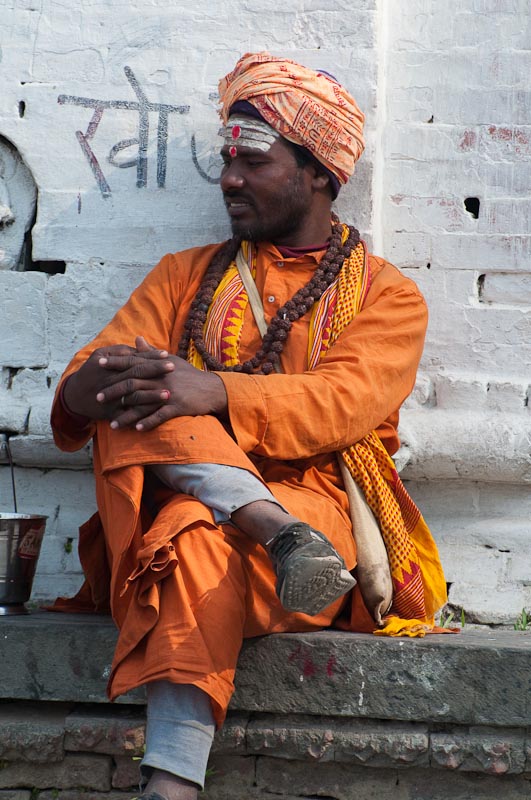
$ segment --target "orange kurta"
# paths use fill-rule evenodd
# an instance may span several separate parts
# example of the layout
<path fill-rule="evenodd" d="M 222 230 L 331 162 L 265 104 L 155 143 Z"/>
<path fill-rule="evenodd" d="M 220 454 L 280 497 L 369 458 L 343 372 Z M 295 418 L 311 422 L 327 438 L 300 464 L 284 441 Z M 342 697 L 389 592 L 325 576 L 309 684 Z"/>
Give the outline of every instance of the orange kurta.
<path fill-rule="evenodd" d="M 211 694 L 218 724 L 222 721 L 232 692 L 234 671 L 242 637 L 289 630 L 312 630 L 332 624 L 346 603 L 341 599 L 315 617 L 285 611 L 274 595 L 274 575 L 264 550 L 231 526 L 216 527 L 211 512 L 190 496 L 170 495 L 157 514 L 143 503 L 144 464 L 167 461 L 188 462 L 214 461 L 247 468 L 259 474 L 287 510 L 327 534 L 351 570 L 357 562 L 347 503 L 338 470 L 335 454 L 375 429 L 391 454 L 397 449 L 398 408 L 413 387 L 427 322 L 426 304 L 414 283 L 385 261 L 370 256 L 371 285 L 364 306 L 313 371 L 307 371 L 308 314 L 294 324 L 282 356 L 283 374 L 259 375 L 220 373 L 227 392 L 232 439 L 217 419 L 206 417 L 173 419 L 151 432 L 112 431 L 107 422 L 90 425 L 81 432 L 56 399 L 52 415 L 56 443 L 64 450 L 76 450 L 94 436 L 94 462 L 100 523 L 96 519 L 81 531 L 80 553 L 88 584 L 82 596 L 101 609 L 108 594 L 113 615 L 120 631 L 109 687 L 111 698 L 147 681 L 162 678 L 194 684 Z M 134 344 L 135 337 L 142 334 L 153 345 L 176 353 L 187 311 L 217 245 L 165 256 L 98 337 L 74 357 L 64 377 L 76 370 L 96 347 L 114 344 Z M 310 277 L 322 253 L 284 259 L 273 245 L 259 244 L 255 279 L 261 294 L 267 321 Z M 260 338 L 250 310 L 246 309 L 240 344 L 240 359 L 248 358 L 258 349 Z M 373 629 L 356 587 L 352 596 L 351 628 L 358 630 Z"/>

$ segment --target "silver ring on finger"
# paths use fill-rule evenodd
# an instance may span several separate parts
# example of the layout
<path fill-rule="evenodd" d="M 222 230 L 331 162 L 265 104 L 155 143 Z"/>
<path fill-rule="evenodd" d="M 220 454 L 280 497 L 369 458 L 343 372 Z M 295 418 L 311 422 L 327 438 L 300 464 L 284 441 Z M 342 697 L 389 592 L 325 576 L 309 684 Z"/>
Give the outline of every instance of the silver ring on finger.
<path fill-rule="evenodd" d="M 121 396 L 120 401 L 121 406 L 124 407 L 125 407 L 125 396 Z"/>

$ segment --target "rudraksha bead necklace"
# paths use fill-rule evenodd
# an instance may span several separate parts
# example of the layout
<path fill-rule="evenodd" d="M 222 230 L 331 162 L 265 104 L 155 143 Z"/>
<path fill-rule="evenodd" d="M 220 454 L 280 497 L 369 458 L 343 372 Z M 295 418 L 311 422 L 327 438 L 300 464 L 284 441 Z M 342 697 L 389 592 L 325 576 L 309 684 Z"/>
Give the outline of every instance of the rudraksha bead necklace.
<path fill-rule="evenodd" d="M 349 228 L 349 233 L 345 243 L 341 245 L 343 226 L 334 214 L 331 239 L 327 251 L 321 260 L 309 282 L 279 309 L 271 321 L 263 338 L 261 347 L 252 358 L 240 364 L 229 366 L 224 365 L 207 350 L 203 336 L 203 331 L 210 305 L 217 287 L 224 273 L 235 258 L 241 243 L 240 239 L 235 237 L 227 241 L 213 258 L 203 278 L 202 282 L 192 303 L 179 346 L 178 354 L 183 360 L 187 358 L 190 340 L 192 340 L 207 369 L 211 371 L 228 371 L 261 374 L 267 375 L 274 371 L 294 322 L 299 319 L 310 310 L 336 278 L 345 260 L 359 243 L 359 233 L 355 228 Z"/>

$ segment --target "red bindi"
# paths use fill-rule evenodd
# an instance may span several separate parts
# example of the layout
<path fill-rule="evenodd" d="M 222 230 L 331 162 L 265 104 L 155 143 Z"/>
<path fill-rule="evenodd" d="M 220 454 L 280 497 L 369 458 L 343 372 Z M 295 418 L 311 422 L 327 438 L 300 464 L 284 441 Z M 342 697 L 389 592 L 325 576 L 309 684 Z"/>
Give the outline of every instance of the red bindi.
<path fill-rule="evenodd" d="M 232 129 L 232 138 L 235 139 L 239 138 L 241 134 L 241 127 L 238 125 L 234 125 Z"/>
<path fill-rule="evenodd" d="M 229 149 L 229 153 L 232 158 L 236 157 L 237 153 L 237 149 L 235 146 L 231 146 Z"/>

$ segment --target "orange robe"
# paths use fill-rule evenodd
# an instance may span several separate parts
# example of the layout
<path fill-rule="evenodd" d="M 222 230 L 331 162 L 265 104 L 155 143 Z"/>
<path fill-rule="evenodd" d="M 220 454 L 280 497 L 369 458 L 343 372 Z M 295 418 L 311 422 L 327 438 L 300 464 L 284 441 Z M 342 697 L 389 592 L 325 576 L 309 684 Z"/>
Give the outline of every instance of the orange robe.
<path fill-rule="evenodd" d="M 348 510 L 335 453 L 375 429 L 391 455 L 398 448 L 398 409 L 413 387 L 428 318 L 425 303 L 415 284 L 387 262 L 370 255 L 371 286 L 362 309 L 313 371 L 307 371 L 309 313 L 294 324 L 282 355 L 283 373 L 266 376 L 219 372 L 226 388 L 232 438 L 218 420 L 209 416 L 172 419 L 153 431 L 111 430 L 107 422 L 94 423 L 80 430 L 56 397 L 51 419 L 58 447 L 75 451 L 94 436 L 94 466 L 99 514 L 80 530 L 80 555 L 87 581 L 76 601 L 78 610 L 110 608 L 120 631 L 108 689 L 111 698 L 151 680 L 162 678 L 195 685 L 210 694 L 217 722 L 221 725 L 233 690 L 233 678 L 242 638 L 282 631 L 309 631 L 329 626 L 342 615 L 341 627 L 368 632 L 375 628 L 357 589 L 314 617 L 285 611 L 274 594 L 275 576 L 264 550 L 231 525 L 215 526 L 211 511 L 192 497 L 167 492 L 156 511 L 146 501 L 143 465 L 151 463 L 219 462 L 250 469 L 260 476 L 289 512 L 325 533 L 342 555 L 349 570 L 356 566 L 356 553 Z M 135 337 L 142 334 L 154 347 L 176 352 L 186 316 L 204 272 L 219 244 L 165 256 L 101 333 L 74 357 L 62 379 L 76 371 L 96 347 L 115 344 L 134 344 Z M 308 281 L 323 252 L 285 259 L 272 244 L 259 243 L 255 276 L 267 320 Z M 241 361 L 252 356 L 259 347 L 260 338 L 250 307 L 246 309 L 239 349 Z"/>

